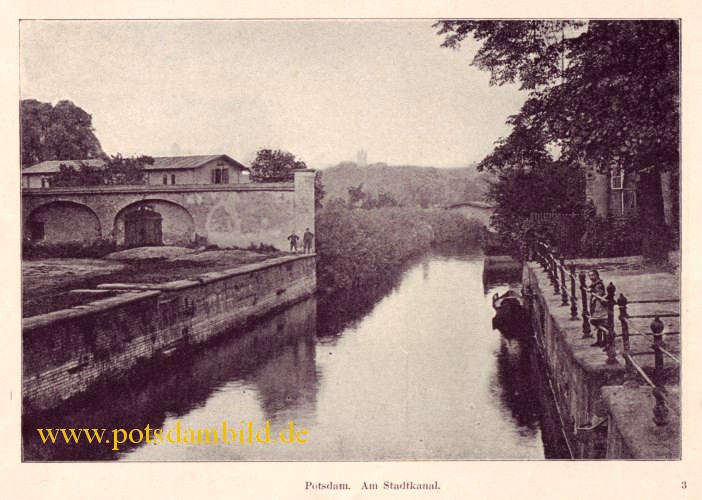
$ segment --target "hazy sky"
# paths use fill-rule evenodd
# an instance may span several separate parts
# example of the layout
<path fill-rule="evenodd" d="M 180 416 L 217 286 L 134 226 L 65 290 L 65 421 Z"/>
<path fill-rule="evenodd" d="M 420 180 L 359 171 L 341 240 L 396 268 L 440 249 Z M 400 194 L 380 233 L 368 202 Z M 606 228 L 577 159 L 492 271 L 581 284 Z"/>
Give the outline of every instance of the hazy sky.
<path fill-rule="evenodd" d="M 25 21 L 21 23 L 21 96 L 48 102 L 69 99 L 92 115 L 96 134 L 106 152 L 151 155 L 224 153 L 248 163 L 260 147 L 288 150 L 316 169 L 347 160 L 355 161 L 358 149 L 368 150 L 368 161 L 429 166 L 462 166 L 479 160 L 493 149 L 493 141 L 509 132 L 504 119 L 518 110 L 526 95 L 514 86 L 489 87 L 487 74 L 469 65 L 477 46 L 468 41 L 459 52 L 442 48 L 432 21 Z"/>

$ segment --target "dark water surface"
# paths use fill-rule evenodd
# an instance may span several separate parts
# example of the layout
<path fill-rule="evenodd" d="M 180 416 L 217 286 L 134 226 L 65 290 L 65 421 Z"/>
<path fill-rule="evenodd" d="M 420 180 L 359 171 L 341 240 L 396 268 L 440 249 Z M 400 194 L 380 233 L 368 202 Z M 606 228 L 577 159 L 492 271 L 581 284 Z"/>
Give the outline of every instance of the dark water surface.
<path fill-rule="evenodd" d="M 362 295 L 351 293 L 318 303 L 314 297 L 262 321 L 247 332 L 233 333 L 188 356 L 173 359 L 142 371 L 138 379 L 106 388 L 99 397 L 95 395 L 24 424 L 24 453 L 27 460 L 73 460 L 118 459 L 143 461 L 198 460 L 298 460 L 523 459 L 564 458 L 568 457 L 550 395 L 529 338 L 508 340 L 492 328 L 491 296 L 519 286 L 517 282 L 492 282 L 483 275 L 483 256 L 433 256 L 424 257 L 382 290 L 370 289 Z M 307 429 L 306 444 L 287 444 L 123 444 L 117 452 L 109 445 L 41 445 L 35 427 L 75 427 L 108 428 L 106 437 L 112 438 L 112 429 L 169 429 L 222 429 L 223 420 L 236 431 L 252 422 L 256 430 L 268 421 L 275 435 L 294 421 L 296 427 Z"/>

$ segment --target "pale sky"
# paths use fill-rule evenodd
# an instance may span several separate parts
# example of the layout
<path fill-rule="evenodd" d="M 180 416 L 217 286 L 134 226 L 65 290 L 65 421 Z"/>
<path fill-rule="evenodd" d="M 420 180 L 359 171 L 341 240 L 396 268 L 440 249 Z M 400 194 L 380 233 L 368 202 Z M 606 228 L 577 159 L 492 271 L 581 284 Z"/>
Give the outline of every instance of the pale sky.
<path fill-rule="evenodd" d="M 489 75 L 469 65 L 477 46 L 467 41 L 459 52 L 441 47 L 433 20 L 389 21 L 370 20 L 302 21 L 269 20 L 265 21 L 22 21 L 21 26 L 21 97 L 54 103 L 67 98 L 91 114 L 96 135 L 107 153 L 129 155 L 226 154 L 248 164 L 258 149 L 265 147 L 290 151 L 313 168 L 321 168 L 344 161 L 355 161 L 358 149 L 367 149 L 369 162 L 444 167 L 464 166 L 480 160 L 494 148 L 494 141 L 510 131 L 504 120 L 519 109 L 526 96 L 514 86 L 489 87 Z"/>

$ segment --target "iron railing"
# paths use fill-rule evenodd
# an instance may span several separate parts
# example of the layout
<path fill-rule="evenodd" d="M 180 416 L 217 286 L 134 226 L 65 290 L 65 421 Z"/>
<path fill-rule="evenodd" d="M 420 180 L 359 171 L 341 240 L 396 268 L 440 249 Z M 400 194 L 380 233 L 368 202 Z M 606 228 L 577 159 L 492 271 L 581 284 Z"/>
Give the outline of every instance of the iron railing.
<path fill-rule="evenodd" d="M 582 319 L 582 339 L 593 338 L 592 328 L 597 329 L 598 339 L 592 346 L 603 346 L 606 353 L 605 364 L 618 364 L 616 347 L 615 306 L 619 307 L 619 319 L 621 327 L 622 355 L 629 373 L 640 378 L 651 387 L 656 402 L 653 411 L 656 425 L 667 425 L 670 407 L 680 416 L 680 408 L 667 397 L 666 382 L 671 371 L 679 368 L 680 360 L 666 349 L 663 330 L 664 325 L 660 317 L 679 317 L 679 314 L 655 314 L 629 315 L 627 309 L 629 304 L 662 303 L 679 303 L 679 300 L 646 300 L 630 301 L 622 294 L 615 300 L 616 286 L 610 282 L 606 289 L 606 296 L 596 294 L 586 285 L 585 269 L 577 272 L 575 264 L 566 265 L 563 257 L 542 242 L 536 241 L 531 253 L 547 274 L 556 295 L 560 295 L 562 307 L 570 305 L 571 320 Z M 631 351 L 631 337 L 637 335 L 648 336 L 652 339 L 651 350 L 637 352 Z M 595 300 L 603 304 L 607 312 L 606 317 L 596 321 L 591 319 L 590 305 Z M 634 358 L 648 355 L 654 356 L 654 368 L 652 378 L 646 372 Z M 651 333 L 642 331 L 630 320 L 652 318 L 650 326 Z M 673 362 L 674 366 L 666 371 L 664 361 L 666 357 Z M 679 335 L 681 332 L 666 332 L 667 335 Z"/>

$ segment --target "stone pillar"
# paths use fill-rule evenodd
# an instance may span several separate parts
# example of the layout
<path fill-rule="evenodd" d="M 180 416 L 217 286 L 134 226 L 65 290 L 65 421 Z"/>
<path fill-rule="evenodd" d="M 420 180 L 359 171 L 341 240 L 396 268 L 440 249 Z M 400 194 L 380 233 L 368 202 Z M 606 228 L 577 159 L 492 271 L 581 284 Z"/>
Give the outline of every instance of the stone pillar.
<path fill-rule="evenodd" d="M 586 187 L 586 200 L 590 201 L 594 204 L 597 216 L 608 217 L 609 213 L 609 202 L 610 182 L 609 175 L 598 173 L 595 165 L 582 164 L 585 171 Z"/>
<path fill-rule="evenodd" d="M 312 233 L 315 233 L 315 189 L 314 182 L 316 170 L 312 169 L 300 169 L 294 171 L 294 214 L 295 228 L 301 238 L 305 230 L 309 228 Z M 298 244 L 302 249 L 302 240 Z M 313 249 L 316 247 L 313 242 Z"/>

